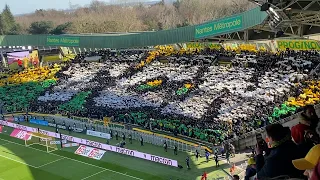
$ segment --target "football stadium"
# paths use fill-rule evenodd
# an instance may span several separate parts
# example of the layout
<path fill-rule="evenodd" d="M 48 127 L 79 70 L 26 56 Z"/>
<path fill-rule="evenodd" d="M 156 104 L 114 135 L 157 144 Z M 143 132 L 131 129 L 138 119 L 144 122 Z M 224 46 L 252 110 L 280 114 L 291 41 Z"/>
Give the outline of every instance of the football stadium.
<path fill-rule="evenodd" d="M 73 7 L 66 11 L 51 9 L 37 9 L 33 14 L 13 15 L 6 4 L 0 18 L 0 180 L 196 180 L 226 180 L 297 179 L 320 180 L 320 174 L 320 77 L 320 0 L 242 0 L 237 3 L 229 1 L 212 3 L 207 0 L 145 1 L 106 2 L 94 0 L 89 6 Z M 196 13 L 202 9 L 210 12 Z"/>

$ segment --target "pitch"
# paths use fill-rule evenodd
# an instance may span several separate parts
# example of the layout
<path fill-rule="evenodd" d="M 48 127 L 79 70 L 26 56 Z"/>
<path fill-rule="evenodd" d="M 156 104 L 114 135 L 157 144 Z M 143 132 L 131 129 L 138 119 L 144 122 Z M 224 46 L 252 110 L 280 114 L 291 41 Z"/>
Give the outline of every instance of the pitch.
<path fill-rule="evenodd" d="M 25 147 L 24 141 L 8 136 L 13 129 L 5 126 L 1 135 L 0 133 L 0 180 L 40 180 L 44 179 L 49 180 L 119 180 L 135 179 L 140 180 L 155 180 L 170 179 L 174 180 L 178 179 L 195 180 L 201 179 L 201 175 L 204 171 L 208 172 L 210 178 L 220 178 L 228 176 L 222 169 L 228 170 L 228 165 L 221 163 L 220 168 L 215 168 L 214 163 L 211 159 L 210 163 L 205 162 L 205 158 L 201 158 L 196 162 L 195 157 L 190 154 L 191 160 L 191 170 L 185 168 L 181 169 L 169 167 L 159 164 L 123 155 L 110 152 L 106 152 L 104 156 L 100 161 L 91 159 L 73 154 L 77 147 L 71 148 L 65 148 L 49 153 L 45 152 L 45 147 L 36 145 Z M 127 148 L 135 149 L 146 152 L 152 152 L 170 158 L 177 159 L 185 167 L 184 159 L 188 154 L 181 152 L 176 156 L 170 152 L 164 152 L 162 147 L 147 144 L 139 150 L 139 142 L 134 142 L 135 145 Z M 85 135 L 73 133 L 73 136 L 85 136 Z M 90 137 L 96 140 L 101 140 L 100 138 Z M 88 136 L 84 137 L 89 139 Z"/>

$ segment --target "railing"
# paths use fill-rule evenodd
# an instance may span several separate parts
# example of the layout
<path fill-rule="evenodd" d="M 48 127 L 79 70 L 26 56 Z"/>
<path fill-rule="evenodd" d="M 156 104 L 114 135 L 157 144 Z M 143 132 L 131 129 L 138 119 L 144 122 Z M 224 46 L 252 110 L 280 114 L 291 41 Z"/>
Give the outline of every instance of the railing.
<path fill-rule="evenodd" d="M 111 130 L 113 134 L 113 136 L 115 136 L 115 132 L 117 132 L 119 136 L 119 142 L 121 138 L 122 140 L 121 135 L 124 134 L 127 138 L 130 134 L 132 137 L 132 139 L 140 141 L 141 136 L 146 144 L 147 143 L 148 143 L 159 146 L 163 146 L 163 143 L 166 142 L 169 148 L 173 149 L 176 145 L 179 151 L 194 153 L 197 149 L 199 151 L 201 155 L 205 155 L 205 149 L 199 145 L 193 144 L 195 145 L 191 145 L 186 143 L 179 142 L 168 138 L 162 137 L 156 135 L 139 132 L 126 129 L 122 128 L 110 127 L 105 127 L 102 125 L 87 122 L 83 122 L 65 117 L 61 116 L 47 115 L 44 114 L 38 115 L 35 113 L 29 113 L 29 117 L 30 119 L 36 117 L 36 119 L 43 119 L 49 122 L 53 122 L 53 120 L 54 120 L 56 124 L 60 124 L 61 125 L 64 123 L 67 128 L 70 125 L 72 128 L 74 125 L 78 128 L 85 129 L 94 129 L 99 132 L 110 133 Z M 14 116 L 16 118 L 23 118 L 24 116 L 23 114 L 19 114 Z"/>

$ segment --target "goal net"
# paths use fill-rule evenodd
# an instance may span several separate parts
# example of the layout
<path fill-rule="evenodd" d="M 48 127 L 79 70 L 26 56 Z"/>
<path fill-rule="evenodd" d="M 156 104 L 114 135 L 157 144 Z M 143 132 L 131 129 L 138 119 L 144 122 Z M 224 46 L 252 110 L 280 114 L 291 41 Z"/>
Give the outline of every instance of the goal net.
<path fill-rule="evenodd" d="M 45 147 L 47 152 L 52 152 L 56 150 L 58 150 L 57 144 L 56 142 L 55 144 L 56 140 L 49 136 L 38 133 L 30 133 L 31 137 L 29 140 L 25 140 L 25 146 L 38 145 L 43 146 Z"/>

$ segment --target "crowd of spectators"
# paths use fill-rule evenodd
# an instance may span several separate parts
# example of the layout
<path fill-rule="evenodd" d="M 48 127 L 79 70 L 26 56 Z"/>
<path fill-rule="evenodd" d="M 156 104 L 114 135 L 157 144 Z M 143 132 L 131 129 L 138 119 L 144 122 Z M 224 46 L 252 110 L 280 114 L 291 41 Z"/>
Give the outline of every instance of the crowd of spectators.
<path fill-rule="evenodd" d="M 315 111 L 314 107 L 309 105 L 304 108 L 302 121 L 290 129 L 279 124 L 271 124 L 266 127 L 266 134 L 267 132 L 266 140 L 259 140 L 256 146 L 255 152 L 248 161 L 248 165 L 246 169 L 246 173 L 245 180 L 254 179 L 256 176 L 258 180 L 265 179 L 297 179 L 320 180 L 320 138 L 320 126 L 319 119 Z"/>
<path fill-rule="evenodd" d="M 303 51 L 299 52 L 289 51 L 279 53 L 257 52 L 236 52 L 210 49 L 189 51 L 183 50 L 177 51 L 171 46 L 162 46 L 150 51 L 142 50 L 131 50 L 123 51 L 101 50 L 88 53 L 79 53 L 72 62 L 64 64 L 58 73 L 51 74 L 49 79 L 54 79 L 54 83 L 40 90 L 37 97 L 30 101 L 27 111 L 35 111 L 47 113 L 57 113 L 101 119 L 106 116 L 111 117 L 116 122 L 136 124 L 145 128 L 166 131 L 216 143 L 272 123 L 279 119 L 294 113 L 300 108 L 308 104 L 315 104 L 319 102 L 320 93 L 317 78 L 312 75 L 319 63 L 319 53 L 311 51 Z M 6 81 L 19 78 L 19 74 L 0 81 L 2 87 L 6 87 Z M 34 82 L 42 82 L 46 79 L 35 76 L 28 80 Z M 26 107 L 7 109 L 11 111 L 16 110 L 25 111 Z M 50 76 L 45 73 L 41 73 L 45 77 Z M 17 102 L 11 106 L 16 106 Z"/>

